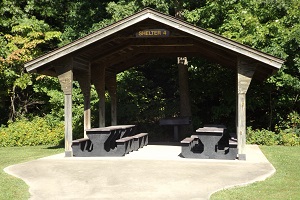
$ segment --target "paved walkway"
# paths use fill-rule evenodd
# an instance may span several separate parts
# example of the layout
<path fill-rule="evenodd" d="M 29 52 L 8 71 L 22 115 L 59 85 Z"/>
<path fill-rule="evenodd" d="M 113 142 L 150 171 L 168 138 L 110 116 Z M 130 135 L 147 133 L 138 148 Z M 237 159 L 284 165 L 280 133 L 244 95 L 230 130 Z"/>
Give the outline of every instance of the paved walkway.
<path fill-rule="evenodd" d="M 104 199 L 157 200 L 189 200 L 208 199 L 211 194 L 219 190 L 239 185 L 243 185 L 262 180 L 272 175 L 275 171 L 274 167 L 271 165 L 256 145 L 247 145 L 247 161 L 205 160 L 179 158 L 180 146 L 149 145 L 136 152 L 132 152 L 124 157 L 118 158 L 64 158 L 63 154 L 60 154 L 4 168 L 6 172 L 22 179 L 30 186 L 31 199 L 35 200 L 62 199 Z"/>

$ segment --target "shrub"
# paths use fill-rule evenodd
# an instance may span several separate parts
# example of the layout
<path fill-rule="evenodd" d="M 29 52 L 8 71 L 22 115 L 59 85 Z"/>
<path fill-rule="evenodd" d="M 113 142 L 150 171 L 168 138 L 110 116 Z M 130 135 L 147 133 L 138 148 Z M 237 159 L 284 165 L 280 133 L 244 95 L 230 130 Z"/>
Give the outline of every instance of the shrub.
<path fill-rule="evenodd" d="M 279 144 L 287 146 L 295 146 L 300 145 L 300 114 L 294 111 L 290 113 L 289 113 L 286 119 L 281 121 L 278 125 L 275 126 L 275 130 L 279 133 L 280 142 Z"/>
<path fill-rule="evenodd" d="M 251 144 L 264 145 L 269 145 L 267 146 L 275 145 L 279 144 L 280 139 L 279 135 L 274 132 L 264 129 L 258 130 L 260 129 L 253 130 L 252 127 L 248 127 L 247 130 L 247 143 Z"/>
<path fill-rule="evenodd" d="M 280 132 L 280 136 L 281 142 L 279 143 L 285 146 L 295 146 L 300 145 L 300 138 L 296 133 L 292 132 L 288 132 L 285 130 Z"/>
<path fill-rule="evenodd" d="M 292 112 L 288 115 L 286 120 L 282 120 L 279 124 L 275 126 L 275 129 L 279 132 L 291 133 L 296 134 L 299 138 L 300 136 L 300 114 L 294 111 L 295 112 Z"/>
<path fill-rule="evenodd" d="M 47 117 L 43 118 L 39 117 L 35 117 L 30 121 L 26 119 L 21 119 L 18 121 L 8 124 L 8 127 L 2 126 L 0 128 L 0 147 L 13 146 L 26 146 L 47 145 L 59 145 L 63 139 L 64 135 L 64 124 L 61 122 L 55 122 L 56 125 L 47 123 Z"/>

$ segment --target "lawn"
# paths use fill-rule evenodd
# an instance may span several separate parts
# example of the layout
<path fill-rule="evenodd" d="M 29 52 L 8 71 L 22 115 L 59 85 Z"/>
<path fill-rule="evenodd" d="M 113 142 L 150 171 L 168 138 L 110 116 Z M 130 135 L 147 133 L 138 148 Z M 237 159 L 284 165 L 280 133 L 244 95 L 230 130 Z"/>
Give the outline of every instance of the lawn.
<path fill-rule="evenodd" d="M 264 153 L 277 170 L 275 175 L 265 181 L 252 184 L 246 187 L 236 188 L 218 192 L 211 197 L 212 200 L 220 199 L 224 200 L 229 199 L 252 199 L 276 199 L 299 199 L 300 195 L 300 170 L 299 166 L 300 160 L 300 147 L 270 146 L 262 146 L 261 148 Z M 55 149 L 44 146 L 39 146 L 35 147 L 13 147 L 0 148 L 0 156 L 1 160 L 0 165 L 0 200 L 28 199 L 29 196 L 28 187 L 22 180 L 15 178 L 7 174 L 3 170 L 4 168 L 10 165 L 27 161 L 54 154 L 63 152 L 63 149 Z"/>
<path fill-rule="evenodd" d="M 5 173 L 3 170 L 6 167 L 18 163 L 24 162 L 35 159 L 54 154 L 63 152 L 63 148 L 52 148 L 48 146 L 37 146 L 35 147 L 1 147 L 0 150 L 0 200 L 4 200 L 27 199 L 29 198 L 28 186 L 20 179 L 18 179 Z"/>
<path fill-rule="evenodd" d="M 295 200 L 300 199 L 300 166 L 299 168 L 300 160 L 300 147 L 274 146 L 260 146 L 261 149 L 268 159 L 273 165 L 276 169 L 276 174 L 262 182 L 258 182 L 250 185 L 246 187 L 235 188 L 221 191 L 214 194 L 211 197 L 212 200 L 217 200 L 221 199 L 224 200 L 229 199 L 256 200 L 254 199 L 261 200 L 271 199 L 274 200 L 288 200 L 286 199 Z"/>

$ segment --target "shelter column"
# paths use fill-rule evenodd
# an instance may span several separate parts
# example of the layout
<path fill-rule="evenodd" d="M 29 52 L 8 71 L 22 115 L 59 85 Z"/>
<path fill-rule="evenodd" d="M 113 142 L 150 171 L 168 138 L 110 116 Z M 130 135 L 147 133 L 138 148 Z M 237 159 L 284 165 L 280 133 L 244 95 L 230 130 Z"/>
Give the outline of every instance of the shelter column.
<path fill-rule="evenodd" d="M 92 67 L 92 74 L 91 74 L 93 82 L 95 86 L 95 88 L 98 94 L 99 100 L 99 127 L 105 127 L 105 66 L 100 66 L 102 67 L 96 66 L 94 67 Z"/>
<path fill-rule="evenodd" d="M 74 71 L 75 77 L 79 84 L 84 97 L 84 138 L 87 138 L 86 131 L 86 129 L 90 129 L 91 127 L 91 116 L 90 99 L 91 81 L 90 67 L 89 65 L 87 71 L 79 71 L 81 72 Z"/>
<path fill-rule="evenodd" d="M 107 81 L 107 87 L 111 100 L 111 125 L 117 125 L 117 87 L 116 74 L 113 74 Z"/>
<path fill-rule="evenodd" d="M 237 118 L 236 123 L 237 129 L 238 151 L 238 156 L 240 160 L 246 160 L 245 148 L 246 142 L 246 94 L 252 79 L 253 75 L 255 71 L 255 65 L 252 60 L 247 59 L 243 57 L 239 57 L 238 59 L 237 66 Z"/>
<path fill-rule="evenodd" d="M 179 83 L 180 103 L 180 116 L 185 117 L 190 117 L 192 116 L 190 99 L 190 95 L 188 81 L 188 64 L 187 57 L 178 57 L 177 59 L 178 67 Z M 192 129 L 190 125 L 190 127 L 186 126 L 180 126 L 179 128 L 181 137 L 182 136 L 186 136 L 187 133 L 189 128 Z M 177 136 L 175 131 L 174 139 L 177 141 L 178 141 L 178 133 Z"/>
<path fill-rule="evenodd" d="M 56 67 L 55 69 L 58 74 L 59 81 L 61 85 L 61 87 L 64 93 L 64 108 L 65 128 L 65 156 L 68 157 L 72 157 L 72 150 L 71 146 L 72 142 L 72 93 L 73 73 L 73 66 L 72 59 L 68 59 L 66 63 L 62 66 L 60 67 Z"/>

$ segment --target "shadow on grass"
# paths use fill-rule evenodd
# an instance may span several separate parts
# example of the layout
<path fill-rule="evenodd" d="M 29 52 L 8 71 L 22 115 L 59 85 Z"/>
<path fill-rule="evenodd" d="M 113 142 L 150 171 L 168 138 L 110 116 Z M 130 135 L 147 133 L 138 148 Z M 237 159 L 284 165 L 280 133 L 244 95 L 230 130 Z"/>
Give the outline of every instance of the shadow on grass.
<path fill-rule="evenodd" d="M 64 141 L 64 139 L 60 141 L 58 145 L 52 146 L 51 146 L 44 149 L 60 149 L 64 148 L 65 139 Z"/>
<path fill-rule="evenodd" d="M 55 146 L 51 146 L 44 149 L 63 149 L 64 147 L 65 146 L 57 145 Z"/>

